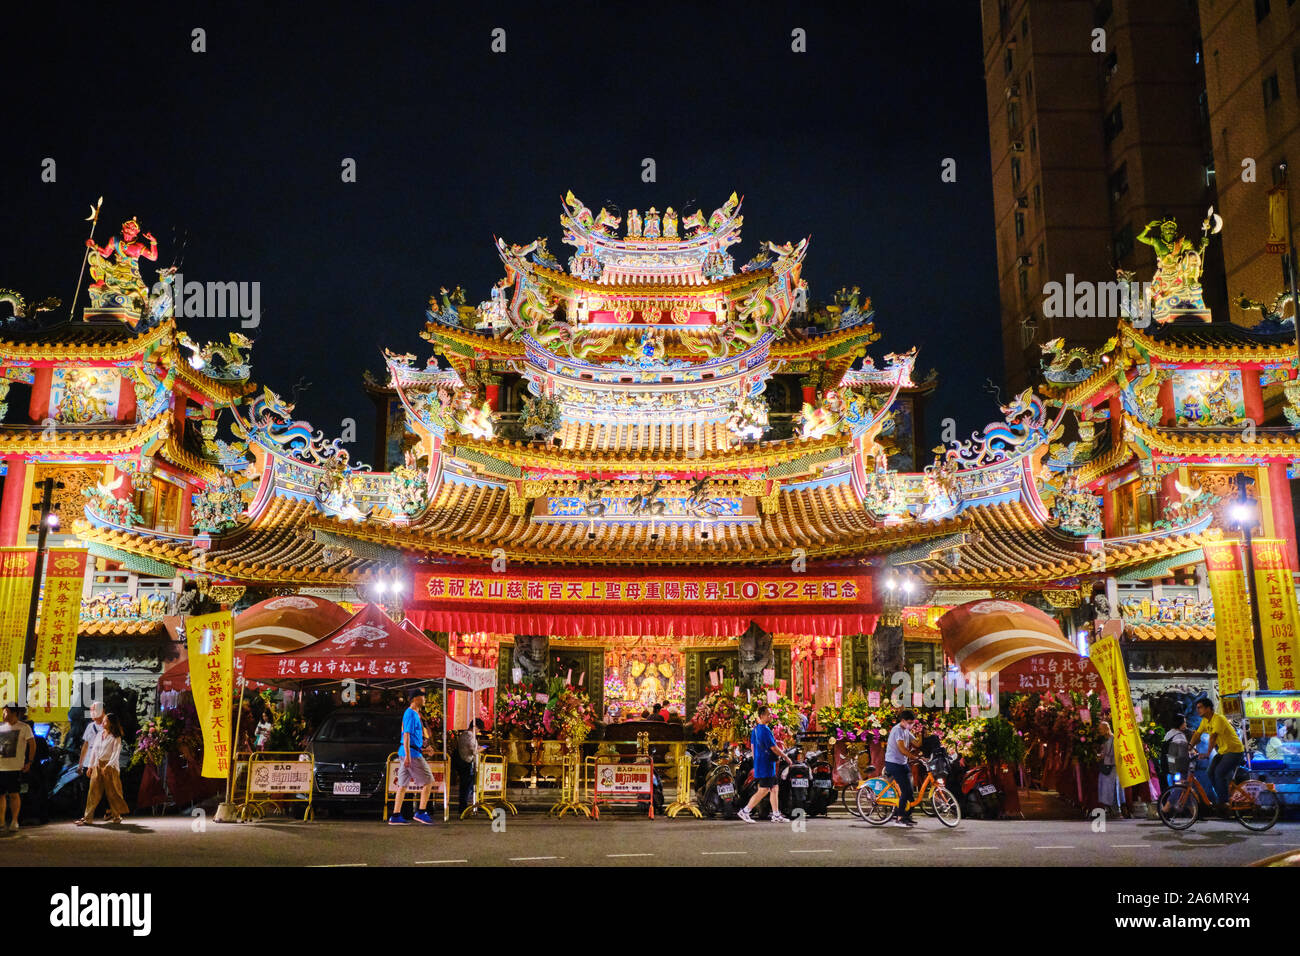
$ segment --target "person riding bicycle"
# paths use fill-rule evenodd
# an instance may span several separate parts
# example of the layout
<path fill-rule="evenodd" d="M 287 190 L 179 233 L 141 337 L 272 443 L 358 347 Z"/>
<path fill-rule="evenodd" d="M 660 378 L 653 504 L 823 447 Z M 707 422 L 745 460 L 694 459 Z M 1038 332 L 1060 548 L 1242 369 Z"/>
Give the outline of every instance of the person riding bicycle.
<path fill-rule="evenodd" d="M 1202 721 L 1189 740 L 1189 747 L 1194 750 L 1202 734 L 1208 735 L 1210 748 L 1216 752 L 1208 770 L 1217 809 L 1226 815 L 1230 798 L 1230 787 L 1237 770 L 1244 762 L 1244 746 L 1239 736 L 1230 723 L 1223 715 L 1215 713 L 1214 706 L 1207 698 L 1197 701 L 1196 708 Z"/>
<path fill-rule="evenodd" d="M 923 760 L 922 754 L 915 749 L 916 735 L 919 723 L 914 712 L 905 709 L 900 715 L 900 720 L 890 731 L 887 742 L 884 767 L 885 775 L 895 782 L 899 791 L 899 800 L 892 817 L 891 825 L 909 827 L 915 826 L 909 806 L 913 798 L 913 788 L 909 760 Z"/>

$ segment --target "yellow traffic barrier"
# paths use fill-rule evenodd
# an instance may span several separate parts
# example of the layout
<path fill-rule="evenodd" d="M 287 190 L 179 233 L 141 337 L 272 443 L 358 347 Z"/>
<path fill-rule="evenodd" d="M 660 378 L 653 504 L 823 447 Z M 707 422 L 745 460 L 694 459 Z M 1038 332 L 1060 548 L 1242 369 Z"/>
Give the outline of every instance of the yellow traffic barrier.
<path fill-rule="evenodd" d="M 478 758 L 474 803 L 461 812 L 460 818 L 463 819 L 481 811 L 490 817 L 497 806 L 502 806 L 513 815 L 517 815 L 517 808 L 506 798 L 506 761 L 503 756 L 480 754 Z"/>
<path fill-rule="evenodd" d="M 248 755 L 244 800 L 236 809 L 236 818 L 242 822 L 264 818 L 268 808 L 277 809 L 281 803 L 306 803 L 302 819 L 306 821 L 314 819 L 313 801 L 314 791 L 314 757 L 308 752 L 256 752 Z M 255 799 L 259 797 L 273 799 Z"/>
<path fill-rule="evenodd" d="M 444 809 L 444 816 L 449 803 L 448 793 L 450 774 L 449 762 L 445 754 L 436 753 L 427 759 L 433 776 L 433 789 L 430 796 L 436 799 L 436 795 L 441 793 Z M 386 820 L 392 803 L 392 798 L 396 791 L 397 770 L 400 763 L 397 752 L 392 752 L 386 760 L 384 804 L 381 810 L 381 820 Z M 411 796 L 415 799 L 419 791 L 414 791 Z"/>

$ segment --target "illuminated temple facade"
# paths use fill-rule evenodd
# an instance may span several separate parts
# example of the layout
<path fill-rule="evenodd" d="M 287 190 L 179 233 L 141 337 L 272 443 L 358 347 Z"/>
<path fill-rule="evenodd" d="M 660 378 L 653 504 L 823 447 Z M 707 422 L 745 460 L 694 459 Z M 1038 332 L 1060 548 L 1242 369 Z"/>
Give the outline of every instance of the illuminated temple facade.
<path fill-rule="evenodd" d="M 591 211 L 570 193 L 562 202 L 563 264 L 540 238 L 523 246 L 496 241 L 504 275 L 477 307 L 458 288 L 430 300 L 423 356 L 385 352 L 385 372 L 365 384 L 380 413 L 375 469 L 357 463 L 268 388 L 251 386 L 245 340 L 199 348 L 176 329 L 165 302 L 141 325 L 103 315 L 3 336 L 0 357 L 6 382 L 30 386 L 31 401 L 13 402 L 3 423 L 5 543 L 25 543 L 32 480 L 56 469 L 90 489 L 81 519 L 65 528 L 96 557 L 85 595 L 195 578 L 212 600 L 241 607 L 278 592 L 388 603 L 475 663 L 497 667 L 501 685 L 540 670 L 583 681 L 610 717 L 661 699 L 689 710 L 720 670 L 756 686 L 769 669 L 797 700 L 822 704 L 908 666 L 943 667 L 935 620 L 947 607 L 980 597 L 1008 596 L 1049 610 L 1072 638 L 1122 626 L 1156 680 L 1203 681 L 1214 674 L 1212 610 L 1204 587 L 1201 546 L 1225 532 L 1211 495 L 1238 469 L 1253 473 L 1265 531 L 1296 543 L 1287 471 L 1297 460 L 1295 430 L 1267 426 L 1295 369 L 1293 324 L 1266 334 L 1208 325 L 1140 330 L 1125 322 L 1101 353 L 1059 350 L 1044 360 L 1045 386 L 1016 395 L 986 429 L 936 452 L 926 448 L 924 417 L 935 377 L 918 375 L 916 349 L 879 355 L 872 303 L 854 287 L 814 302 L 802 273 L 809 242 L 764 243 L 738 267 L 742 201 L 734 194 L 713 212 Z M 64 423 L 44 436 L 40 425 L 72 373 L 102 375 L 106 405 L 93 423 Z M 1239 415 L 1259 423 L 1249 448 L 1229 432 L 1213 375 L 1228 375 Z M 88 606 L 82 636 L 167 640 L 143 624 L 99 625 Z M 1192 420 L 1192 389 L 1216 417 Z"/>

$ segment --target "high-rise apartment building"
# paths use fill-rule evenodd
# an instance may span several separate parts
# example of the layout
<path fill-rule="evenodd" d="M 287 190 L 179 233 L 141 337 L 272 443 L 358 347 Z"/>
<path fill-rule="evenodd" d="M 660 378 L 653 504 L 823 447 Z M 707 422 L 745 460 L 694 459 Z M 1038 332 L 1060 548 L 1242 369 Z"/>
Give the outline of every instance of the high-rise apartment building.
<path fill-rule="evenodd" d="M 1195 239 L 1216 192 L 1195 2 L 1189 0 L 982 0 L 984 59 L 987 91 L 1006 384 L 1017 391 L 1036 381 L 1043 343 L 1062 335 L 1072 344 L 1100 343 L 1114 331 L 1116 316 L 1050 317 L 1043 314 L 1044 286 L 1050 282 L 1114 280 L 1116 267 L 1134 271 L 1147 280 L 1154 268 L 1154 250 L 1136 240 L 1150 221 L 1177 218 L 1181 233 Z M 1206 302 L 1217 313 L 1227 304 L 1218 240 L 1211 243 L 1203 280 Z"/>

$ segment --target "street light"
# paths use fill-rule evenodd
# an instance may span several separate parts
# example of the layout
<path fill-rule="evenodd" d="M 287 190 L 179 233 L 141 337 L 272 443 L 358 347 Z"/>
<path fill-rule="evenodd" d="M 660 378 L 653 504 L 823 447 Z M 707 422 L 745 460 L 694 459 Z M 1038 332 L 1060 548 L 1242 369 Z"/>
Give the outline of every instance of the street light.
<path fill-rule="evenodd" d="M 1238 489 L 1238 498 L 1230 510 L 1231 517 L 1243 536 L 1244 572 L 1247 597 L 1251 612 L 1252 642 L 1256 668 L 1256 687 L 1261 690 L 1266 688 L 1267 679 L 1264 649 L 1254 573 L 1252 531 L 1257 519 L 1257 509 L 1247 496 L 1246 488 L 1255 482 L 1253 478 L 1239 472 L 1233 479 Z"/>

